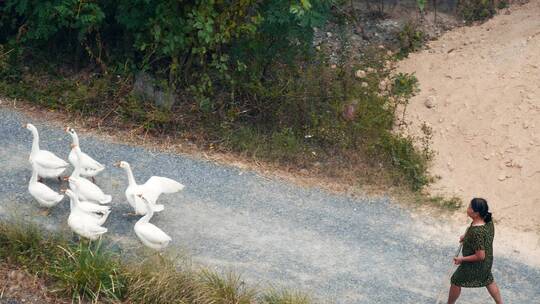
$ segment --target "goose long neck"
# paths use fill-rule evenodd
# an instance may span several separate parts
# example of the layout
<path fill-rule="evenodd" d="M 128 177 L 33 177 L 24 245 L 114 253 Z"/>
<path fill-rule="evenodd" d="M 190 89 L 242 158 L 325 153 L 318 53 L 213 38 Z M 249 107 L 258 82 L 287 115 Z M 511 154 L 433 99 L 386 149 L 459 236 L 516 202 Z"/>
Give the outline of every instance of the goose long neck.
<path fill-rule="evenodd" d="M 132 171 L 129 165 L 125 168 L 127 174 L 129 186 L 135 186 L 136 184 L 136 182 Z"/>
<path fill-rule="evenodd" d="M 77 162 L 74 167 L 74 169 L 70 177 L 77 178 L 81 177 L 80 176 L 80 166 Z"/>
<path fill-rule="evenodd" d="M 145 205 L 147 210 L 147 212 L 140 220 L 141 223 L 148 223 L 153 216 L 154 213 L 153 210 L 148 202 L 145 201 Z"/>
<path fill-rule="evenodd" d="M 35 169 L 33 165 L 32 171 L 32 175 L 30 181 L 30 183 L 36 183 L 38 178 L 38 173 L 36 169 L 36 167 Z"/>
<path fill-rule="evenodd" d="M 70 207 L 71 211 L 73 211 L 78 207 L 79 203 L 78 198 L 74 195 L 70 197 Z"/>
<path fill-rule="evenodd" d="M 39 145 L 39 135 L 37 130 L 33 129 L 31 131 L 33 135 L 32 148 L 32 153 L 35 153 L 39 151 L 40 150 Z"/>
<path fill-rule="evenodd" d="M 77 134 L 76 133 L 72 133 L 74 134 L 71 134 L 72 140 L 74 145 L 80 146 L 79 145 L 79 139 Z"/>

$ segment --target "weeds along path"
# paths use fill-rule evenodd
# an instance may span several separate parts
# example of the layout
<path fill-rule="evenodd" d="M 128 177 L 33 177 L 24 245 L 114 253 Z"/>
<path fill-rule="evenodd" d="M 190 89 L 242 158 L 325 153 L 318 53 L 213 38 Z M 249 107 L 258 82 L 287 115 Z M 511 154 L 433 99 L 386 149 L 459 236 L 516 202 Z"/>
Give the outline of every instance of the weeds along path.
<path fill-rule="evenodd" d="M 433 130 L 433 148 L 437 153 L 431 172 L 442 178 L 432 186 L 432 192 L 458 196 L 467 201 L 473 195 L 487 198 L 500 225 L 534 233 L 535 237 L 530 238 L 529 244 L 540 250 L 540 194 L 538 188 L 540 178 L 540 1 L 535 0 L 522 6 L 516 6 L 481 25 L 460 28 L 445 34 L 439 40 L 431 42 L 427 50 L 414 54 L 400 63 L 399 71 L 416 73 L 422 91 L 410 101 L 407 120 L 412 124 L 410 130 L 415 134 L 424 120 Z"/>
<path fill-rule="evenodd" d="M 196 262 L 223 270 L 232 270 L 243 275 L 248 284 L 275 285 L 301 289 L 323 300 L 338 303 L 433 303 L 449 267 L 450 257 L 457 247 L 457 238 L 464 226 L 452 226 L 427 218 L 415 218 L 411 213 L 386 199 L 354 198 L 329 194 L 320 190 L 303 188 L 259 176 L 254 173 L 178 155 L 154 153 L 139 147 L 117 144 L 80 134 L 82 149 L 106 165 L 107 169 L 97 180 L 98 185 L 113 196 L 113 212 L 105 225 L 110 230 L 105 238 L 117 243 L 129 252 L 134 252 L 140 246 L 132 228 L 137 218 L 123 215 L 131 211 L 123 193 L 127 185 L 127 179 L 123 171 L 112 166 L 115 161 L 124 160 L 131 163 L 137 180 L 143 182 L 152 175 L 168 176 L 185 184 L 186 188 L 182 193 L 160 197 L 167 210 L 156 215 L 151 221 L 172 236 L 173 242 L 170 249 L 187 252 Z M 27 183 L 30 177 L 30 168 L 27 160 L 31 145 L 31 133 L 20 126 L 30 118 L 9 108 L 0 106 L 0 216 L 13 215 L 41 223 L 47 229 L 68 231 L 67 222 L 69 204 L 66 200 L 52 210 L 48 217 L 43 216 L 39 208 L 27 191 Z M 499 281 L 508 303 L 533 304 L 540 296 L 540 269 L 501 255 L 496 260 L 494 275 Z M 33 120 L 40 132 L 41 147 L 67 159 L 70 142 L 69 136 L 60 128 Z M 462 303 L 469 303 L 474 299 L 489 300 L 484 289 L 464 292 Z M 58 182 L 48 181 L 49 185 L 58 190 Z"/>

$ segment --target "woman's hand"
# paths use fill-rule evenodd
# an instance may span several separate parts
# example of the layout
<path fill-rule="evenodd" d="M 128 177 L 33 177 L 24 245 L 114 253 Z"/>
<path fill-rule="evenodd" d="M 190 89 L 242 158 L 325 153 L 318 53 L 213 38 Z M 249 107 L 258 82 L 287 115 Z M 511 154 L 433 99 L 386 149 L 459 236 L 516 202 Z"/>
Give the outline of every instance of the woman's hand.
<path fill-rule="evenodd" d="M 453 260 L 455 265 L 460 265 L 463 261 L 463 257 L 454 257 Z"/>
<path fill-rule="evenodd" d="M 459 239 L 459 242 L 462 243 L 464 239 L 464 235 L 461 235 Z"/>

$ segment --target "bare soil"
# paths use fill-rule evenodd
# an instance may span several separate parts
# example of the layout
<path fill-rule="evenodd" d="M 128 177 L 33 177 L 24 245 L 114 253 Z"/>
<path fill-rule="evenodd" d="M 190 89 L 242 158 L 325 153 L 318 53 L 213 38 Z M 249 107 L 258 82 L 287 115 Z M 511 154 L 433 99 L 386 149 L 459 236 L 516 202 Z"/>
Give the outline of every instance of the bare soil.
<path fill-rule="evenodd" d="M 497 222 L 503 229 L 503 233 L 518 252 L 526 248 L 540 253 L 540 193 L 537 188 L 540 183 L 540 54 L 540 1 L 532 1 L 526 4 L 501 11 L 499 15 L 480 25 L 458 28 L 443 35 L 440 39 L 430 42 L 426 50 L 411 55 L 400 63 L 397 72 L 415 73 L 419 81 L 421 92 L 411 100 L 407 110 L 407 132 L 418 135 L 421 123 L 426 122 L 433 130 L 433 149 L 437 152 L 431 170 L 432 175 L 440 177 L 429 189 L 430 193 L 461 197 L 465 203 L 473 197 L 485 197 L 489 202 Z"/>
<path fill-rule="evenodd" d="M 4 263 L 0 263 L 0 304 L 16 304 L 20 303 L 39 304 L 47 303 L 52 304 L 60 304 L 69 303 L 69 301 L 64 300 L 54 297 L 44 281 L 29 273 L 22 269 Z"/>

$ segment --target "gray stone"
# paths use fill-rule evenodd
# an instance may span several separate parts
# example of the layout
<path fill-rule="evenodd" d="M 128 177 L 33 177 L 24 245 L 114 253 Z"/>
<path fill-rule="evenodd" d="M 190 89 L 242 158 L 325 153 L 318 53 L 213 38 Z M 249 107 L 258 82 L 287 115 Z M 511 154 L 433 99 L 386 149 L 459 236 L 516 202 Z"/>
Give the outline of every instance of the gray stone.
<path fill-rule="evenodd" d="M 133 88 L 133 93 L 142 98 L 151 101 L 156 105 L 163 108 L 170 109 L 176 102 L 176 96 L 172 90 L 164 90 L 160 88 L 155 85 L 156 82 L 154 78 L 148 74 L 143 72 L 139 72 L 135 77 L 135 82 Z"/>

